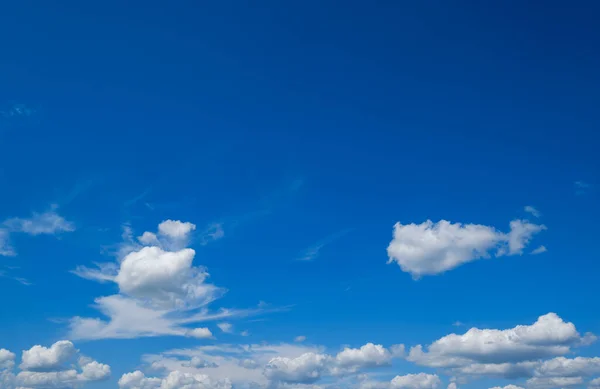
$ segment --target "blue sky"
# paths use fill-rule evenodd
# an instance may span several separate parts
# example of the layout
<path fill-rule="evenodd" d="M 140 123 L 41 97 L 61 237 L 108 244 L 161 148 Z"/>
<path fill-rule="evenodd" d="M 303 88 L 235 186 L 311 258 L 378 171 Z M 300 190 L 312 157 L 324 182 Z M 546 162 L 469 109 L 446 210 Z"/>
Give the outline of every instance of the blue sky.
<path fill-rule="evenodd" d="M 7 2 L 0 13 L 3 59 L 0 63 L 0 380 L 1 388 L 191 389 L 228 388 L 355 388 L 359 389 L 592 388 L 600 387 L 599 317 L 597 244 L 600 101 L 598 5 L 592 2 L 505 2 L 493 5 L 476 2 L 257 2 L 104 2 L 96 4 L 76 2 Z"/>

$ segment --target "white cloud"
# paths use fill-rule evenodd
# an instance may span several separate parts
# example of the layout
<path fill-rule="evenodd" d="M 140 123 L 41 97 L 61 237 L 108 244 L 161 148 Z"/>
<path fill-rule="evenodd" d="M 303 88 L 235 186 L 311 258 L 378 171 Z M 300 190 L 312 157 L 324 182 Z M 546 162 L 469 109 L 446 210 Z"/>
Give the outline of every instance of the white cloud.
<path fill-rule="evenodd" d="M 13 369 L 13 368 L 15 364 L 15 354 L 5 349 L 0 349 L 0 370 L 6 369 L 9 370 Z"/>
<path fill-rule="evenodd" d="M 509 385 L 502 387 L 495 387 L 489 389 L 524 389 L 522 387 L 510 384 L 511 385 Z"/>
<path fill-rule="evenodd" d="M 437 388 L 441 385 L 441 381 L 437 375 L 428 374 L 422 373 L 416 374 L 410 374 L 402 376 L 397 376 L 391 380 L 391 389 L 433 389 Z"/>
<path fill-rule="evenodd" d="M 304 342 L 306 340 L 306 336 L 298 336 L 294 338 L 294 341 L 297 342 Z"/>
<path fill-rule="evenodd" d="M 7 350 L 0 350 L 0 371 L 0 386 L 4 389 L 46 389 L 50 388 L 71 389 L 76 389 L 87 383 L 106 380 L 111 374 L 110 367 L 87 357 L 79 356 L 77 363 L 72 363 L 78 352 L 70 341 L 58 341 L 50 347 L 34 346 L 30 349 L 22 352 L 22 363 L 18 366 L 21 370 L 17 375 L 13 373 L 15 355 Z"/>
<path fill-rule="evenodd" d="M 535 254 L 534 255 L 543 253 L 548 251 L 546 247 L 542 245 L 531 251 L 531 254 Z"/>
<path fill-rule="evenodd" d="M 168 376 L 162 379 L 158 378 L 148 378 L 140 371 L 126 374 L 122 376 L 118 383 L 120 389 L 153 389 L 157 388 L 164 389 L 231 389 L 232 385 L 230 381 L 226 380 L 215 381 L 208 376 L 203 374 L 193 374 L 176 371 L 171 372 Z"/>
<path fill-rule="evenodd" d="M 96 298 L 95 307 L 108 319 L 73 317 L 70 322 L 72 339 L 132 338 L 146 336 L 170 335 L 204 337 L 208 336 L 207 330 L 193 330 L 187 326 L 206 321 L 229 319 L 268 311 L 263 308 L 240 310 L 228 310 L 224 309 L 211 313 L 206 307 L 211 303 L 223 296 L 226 290 L 206 282 L 209 275 L 205 268 L 193 264 L 196 252 L 186 246 L 188 242 L 187 235 L 196 228 L 192 223 L 168 220 L 159 225 L 157 234 L 146 232 L 134 241 L 131 226 L 124 226 L 123 238 L 125 242 L 119 250 L 120 256 L 117 262 L 98 264 L 96 269 L 79 266 L 72 272 L 80 277 L 101 282 L 115 282 L 119 287 L 120 294 Z"/>
<path fill-rule="evenodd" d="M 187 237 L 190 232 L 196 229 L 196 225 L 188 222 L 184 222 L 171 220 L 166 220 L 159 224 L 158 229 L 159 233 L 166 236 L 177 239 L 182 239 Z"/>
<path fill-rule="evenodd" d="M 533 389 L 542 389 L 565 388 L 579 386 L 583 384 L 583 377 L 535 377 L 527 380 L 527 387 Z"/>
<path fill-rule="evenodd" d="M 227 333 L 232 333 L 233 331 L 233 325 L 229 323 L 225 322 L 221 322 L 223 323 L 218 323 L 217 326 L 222 332 Z"/>
<path fill-rule="evenodd" d="M 11 246 L 9 242 L 9 234 L 8 230 L 0 228 L 0 256 L 12 256 L 17 255 L 15 251 Z"/>
<path fill-rule="evenodd" d="M 588 389 L 596 389 L 600 388 L 600 378 L 596 378 L 596 379 L 591 380 L 588 385 Z"/>
<path fill-rule="evenodd" d="M 68 221 L 53 209 L 53 210 L 42 213 L 33 213 L 32 218 L 13 218 L 5 220 L 4 224 L 10 231 L 26 233 L 30 235 L 51 234 L 56 234 L 62 232 L 71 232 L 75 230 L 75 227 L 73 223 Z"/>
<path fill-rule="evenodd" d="M 535 375 L 539 377 L 565 377 L 590 376 L 600 374 L 600 358 L 598 357 L 591 358 L 581 357 L 571 358 L 557 357 L 553 359 L 545 361 L 535 370 Z"/>
<path fill-rule="evenodd" d="M 278 357 L 271 359 L 265 368 L 265 374 L 271 381 L 279 381 L 287 383 L 314 383 L 324 375 L 341 375 L 367 368 L 382 366 L 388 366 L 394 356 L 394 354 L 382 346 L 368 343 L 359 348 L 346 348 L 341 351 L 335 356 L 320 353 L 310 352 L 301 355 L 295 358 L 282 357 Z"/>
<path fill-rule="evenodd" d="M 444 220 L 435 223 L 428 220 L 420 224 L 410 224 L 404 225 L 398 222 L 394 227 L 394 237 L 387 249 L 389 258 L 388 263 L 396 262 L 402 270 L 409 273 L 416 279 L 422 276 L 439 274 L 469 262 L 483 258 L 488 258 L 492 255 L 498 256 L 507 254 L 512 255 L 521 254 L 523 249 L 535 234 L 547 228 L 542 225 L 537 225 L 524 220 L 513 220 L 510 224 L 510 232 L 506 234 L 499 231 L 492 227 L 483 225 L 454 223 Z"/>
<path fill-rule="evenodd" d="M 524 220 L 514 220 L 510 222 L 510 231 L 508 234 L 508 249 L 510 255 L 518 254 L 522 254 L 523 250 L 529 243 L 533 235 L 547 229 L 544 225 L 537 225 Z"/>
<path fill-rule="evenodd" d="M 265 368 L 264 373 L 267 378 L 273 381 L 279 381 L 289 383 L 313 383 L 320 379 L 327 368 L 328 361 L 331 357 L 326 355 L 313 353 L 306 353 L 296 358 L 276 357 L 272 359 Z"/>
<path fill-rule="evenodd" d="M 505 330 L 472 328 L 463 335 L 450 334 L 430 344 L 426 353 L 421 345 L 412 348 L 407 359 L 420 365 L 435 367 L 464 367 L 474 363 L 492 364 L 513 363 L 567 354 L 573 346 L 579 345 L 592 339 L 594 335 L 581 336 L 572 323 L 564 322 L 557 314 L 551 313 L 539 317 L 533 325 L 521 325 Z"/>
<path fill-rule="evenodd" d="M 202 245 L 206 245 L 211 242 L 221 239 L 225 236 L 224 228 L 222 223 L 211 223 L 205 230 L 202 234 L 200 238 L 200 242 Z"/>
<path fill-rule="evenodd" d="M 22 362 L 19 367 L 23 370 L 40 371 L 46 371 L 60 369 L 62 365 L 72 358 L 77 352 L 72 342 L 68 341 L 60 341 L 55 343 L 49 348 L 38 345 L 32 347 L 31 349 L 23 351 L 22 356 Z"/>
<path fill-rule="evenodd" d="M 524 207 L 525 212 L 529 213 L 535 217 L 540 217 L 541 215 L 541 213 L 534 207 L 529 205 Z"/>
<path fill-rule="evenodd" d="M 456 383 L 452 382 L 448 385 L 447 389 L 458 389 L 458 387 Z"/>
<path fill-rule="evenodd" d="M 358 368 L 380 366 L 391 364 L 392 353 L 386 349 L 381 345 L 376 345 L 372 343 L 368 343 L 357 349 L 347 348 L 337 354 L 336 359 L 338 366 L 345 368 Z"/>
<path fill-rule="evenodd" d="M 200 339 L 207 338 L 212 338 L 213 336 L 212 332 L 207 328 L 195 328 L 195 329 L 188 331 L 188 336 Z"/>

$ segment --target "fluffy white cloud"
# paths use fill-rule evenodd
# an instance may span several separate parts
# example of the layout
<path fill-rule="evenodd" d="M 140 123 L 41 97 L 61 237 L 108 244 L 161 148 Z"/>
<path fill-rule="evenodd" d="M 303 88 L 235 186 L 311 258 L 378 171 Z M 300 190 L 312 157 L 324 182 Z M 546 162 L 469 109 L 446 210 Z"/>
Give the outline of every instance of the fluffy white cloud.
<path fill-rule="evenodd" d="M 178 371 L 173 371 L 166 377 L 162 379 L 158 378 L 148 378 L 140 371 L 126 374 L 122 376 L 118 383 L 121 389 L 211 389 L 231 389 L 232 385 L 230 381 L 226 380 L 221 380 L 215 381 L 206 375 L 185 373 Z"/>
<path fill-rule="evenodd" d="M 73 344 L 68 341 L 58 341 L 50 347 L 34 346 L 30 349 L 22 352 L 22 363 L 18 366 L 22 370 L 15 375 L 13 373 L 15 355 L 7 350 L 0 349 L 0 388 L 5 389 L 46 389 L 50 388 L 65 389 L 71 389 L 80 388 L 83 384 L 107 379 L 111 372 L 109 365 L 102 364 L 87 357 L 80 356 L 75 364 L 71 362 L 78 353 Z"/>
<path fill-rule="evenodd" d="M 200 339 L 208 338 L 212 338 L 213 336 L 212 332 L 207 328 L 196 328 L 189 331 L 188 332 L 188 336 Z"/>
<path fill-rule="evenodd" d="M 0 349 L 0 370 L 5 369 L 9 370 L 14 368 L 15 363 L 15 354 L 5 349 Z"/>
<path fill-rule="evenodd" d="M 458 389 L 458 387 L 456 383 L 452 382 L 448 385 L 447 389 Z"/>
<path fill-rule="evenodd" d="M 541 245 L 535 249 L 531 251 L 531 254 L 537 255 L 535 254 L 541 254 L 548 251 L 546 247 L 542 245 Z"/>
<path fill-rule="evenodd" d="M 192 249 L 185 247 L 188 242 L 187 236 L 196 228 L 193 223 L 168 220 L 161 223 L 158 228 L 158 233 L 147 232 L 134 241 L 131 227 L 125 226 L 123 237 L 125 241 L 118 251 L 121 256 L 116 263 L 99 264 L 97 270 L 81 266 L 76 268 L 73 273 L 84 278 L 101 282 L 114 282 L 119 286 L 120 294 L 97 298 L 95 307 L 110 320 L 77 317 L 70 319 L 71 339 L 132 338 L 146 336 L 175 335 L 202 338 L 211 337 L 210 331 L 203 329 L 191 329 L 189 325 L 211 320 L 220 320 L 264 312 L 265 308 L 241 310 L 221 310 L 210 314 L 206 306 L 221 297 L 227 290 L 206 282 L 209 275 L 205 268 L 193 264 L 196 252 Z"/>
<path fill-rule="evenodd" d="M 186 238 L 190 232 L 196 229 L 196 225 L 188 222 L 184 222 L 171 220 L 166 220 L 159 224 L 158 228 L 159 234 L 161 234 L 172 238 L 181 239 Z"/>
<path fill-rule="evenodd" d="M 569 352 L 572 347 L 586 342 L 591 339 L 593 335 L 580 336 L 573 323 L 563 321 L 559 316 L 554 313 L 550 313 L 539 317 L 533 325 L 521 325 L 505 330 L 472 328 L 463 335 L 450 334 L 430 344 L 426 353 L 420 345 L 412 348 L 407 359 L 418 364 L 433 367 L 463 367 L 475 363 L 492 364 L 513 363 L 548 357 L 563 355 Z"/>
<path fill-rule="evenodd" d="M 366 367 L 381 366 L 390 364 L 392 359 L 392 353 L 381 345 L 376 345 L 372 343 L 368 343 L 357 349 L 347 348 L 337 354 L 336 359 L 337 365 L 343 368 L 361 368 Z"/>
<path fill-rule="evenodd" d="M 62 232 L 71 232 L 75 230 L 75 227 L 73 223 L 68 221 L 56 212 L 54 208 L 50 211 L 42 213 L 35 213 L 29 218 L 14 218 L 8 219 L 3 223 L 10 230 L 14 232 L 20 232 L 32 235 L 49 234 L 54 234 Z"/>
<path fill-rule="evenodd" d="M 72 358 L 77 352 L 72 342 L 68 341 L 60 341 L 55 343 L 49 348 L 38 345 L 32 347 L 31 349 L 23 351 L 22 356 L 22 362 L 19 367 L 24 370 L 37 371 L 46 371 L 60 369 L 62 365 Z"/>
<path fill-rule="evenodd" d="M 388 263 L 396 262 L 402 270 L 411 274 L 414 278 L 442 273 L 469 262 L 494 255 L 510 255 L 521 254 L 523 249 L 535 234 L 547 228 L 542 225 L 537 225 L 524 220 L 513 220 L 510 224 L 510 233 L 503 233 L 492 227 L 483 225 L 454 223 L 444 220 L 435 223 L 429 220 L 420 224 L 413 223 L 405 225 L 398 223 L 394 226 L 394 236 L 387 249 L 389 258 Z"/>
<path fill-rule="evenodd" d="M 208 303 L 215 299 L 220 289 L 204 282 L 208 276 L 204 269 L 191 266 L 196 252 L 192 249 L 185 249 L 174 252 L 166 251 L 158 247 L 153 246 L 143 248 L 126 256 L 122 262 L 115 281 L 119 286 L 121 292 L 132 297 L 149 301 L 153 304 L 162 307 L 197 307 Z"/>
<path fill-rule="evenodd" d="M 393 389 L 433 389 L 437 388 L 441 385 L 441 381 L 437 375 L 428 374 L 422 373 L 416 374 L 410 374 L 402 376 L 397 376 L 392 379 L 390 387 Z"/>
<path fill-rule="evenodd" d="M 359 348 L 346 348 L 334 356 L 320 353 L 309 352 L 301 355 L 295 358 L 279 357 L 271 359 L 265 369 L 265 374 L 271 381 L 279 381 L 287 383 L 313 383 L 325 375 L 342 375 L 351 372 L 355 372 L 361 369 L 389 365 L 394 355 L 392 352 L 380 345 L 376 345 L 372 343 L 368 343 Z"/>
<path fill-rule="evenodd" d="M 591 380 L 588 384 L 588 389 L 596 389 L 600 388 L 600 378 L 598 378 Z"/>
<path fill-rule="evenodd" d="M 278 381 L 290 383 L 312 383 L 317 381 L 327 369 L 327 365 L 331 357 L 321 354 L 311 353 L 307 353 L 295 358 L 277 357 L 272 359 L 265 368 L 264 373 L 267 378 L 273 381 Z"/>
<path fill-rule="evenodd" d="M 600 374 L 600 358 L 598 357 L 591 358 L 581 357 L 577 357 L 572 359 L 563 357 L 558 357 L 553 359 L 545 361 L 535 370 L 535 375 L 541 377 L 566 377 L 589 376 Z"/>
<path fill-rule="evenodd" d="M 296 336 L 294 339 L 295 342 L 304 342 L 306 340 L 306 336 Z"/>

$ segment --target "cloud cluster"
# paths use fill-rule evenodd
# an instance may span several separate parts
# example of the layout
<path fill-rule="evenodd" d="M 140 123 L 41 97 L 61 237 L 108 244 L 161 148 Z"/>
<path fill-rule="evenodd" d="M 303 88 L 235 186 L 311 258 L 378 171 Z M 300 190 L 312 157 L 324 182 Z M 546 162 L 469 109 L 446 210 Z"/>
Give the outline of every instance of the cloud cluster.
<path fill-rule="evenodd" d="M 512 255 L 520 255 L 528 244 L 534 235 L 546 229 L 544 225 L 535 224 L 525 220 L 517 219 L 510 222 L 510 231 L 506 233 L 501 232 L 490 226 L 471 224 L 454 223 L 444 220 L 434 223 L 430 219 L 420 224 L 406 224 L 396 223 L 392 240 L 387 249 L 389 259 L 388 263 L 396 262 L 403 271 L 409 273 L 416 279 L 426 275 L 433 275 L 442 273 L 472 261 L 493 256 Z"/>
<path fill-rule="evenodd" d="M 49 348 L 37 345 L 28 350 L 23 351 L 19 366 L 20 370 L 15 376 L 13 370 L 16 365 L 16 355 L 8 350 L 0 349 L 0 381 L 2 389 L 14 389 L 25 388 L 34 389 L 57 388 L 66 389 L 79 388 L 85 384 L 105 380 L 109 378 L 111 371 L 109 366 L 98 362 L 82 355 L 78 351 L 70 341 L 58 341 Z"/>
<path fill-rule="evenodd" d="M 121 377 L 118 383 L 120 389 L 231 389 L 233 384 L 228 380 L 212 380 L 209 376 L 202 374 L 193 374 L 176 371 L 171 372 L 166 378 L 148 378 L 140 370 L 135 372 L 126 374 Z"/>
<path fill-rule="evenodd" d="M 70 322 L 71 339 L 134 338 L 148 336 L 173 335 L 200 338 L 212 338 L 212 333 L 207 327 L 193 327 L 197 323 L 220 320 L 259 313 L 265 309 L 228 310 L 224 309 L 211 313 L 206 306 L 223 296 L 226 290 L 207 282 L 209 275 L 204 267 L 194 265 L 196 251 L 188 247 L 190 235 L 197 227 L 192 223 L 170 220 L 159 223 L 157 232 L 145 232 L 135 240 L 130 226 L 126 228 L 123 235 L 125 240 L 119 250 L 120 256 L 116 263 L 101 263 L 95 268 L 79 266 L 72 272 L 83 278 L 100 282 L 111 282 L 118 286 L 120 293 L 95 299 L 95 308 L 110 319 L 73 317 Z"/>

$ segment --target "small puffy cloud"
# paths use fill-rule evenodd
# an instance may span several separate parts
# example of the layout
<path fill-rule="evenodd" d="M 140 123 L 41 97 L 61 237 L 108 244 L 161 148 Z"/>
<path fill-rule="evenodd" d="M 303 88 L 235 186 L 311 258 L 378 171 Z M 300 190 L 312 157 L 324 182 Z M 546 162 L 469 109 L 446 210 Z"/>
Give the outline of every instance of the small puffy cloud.
<path fill-rule="evenodd" d="M 296 336 L 294 339 L 295 342 L 304 342 L 306 340 L 306 336 L 304 336 L 300 335 L 302 336 Z"/>
<path fill-rule="evenodd" d="M 397 376 L 392 379 L 390 387 L 392 389 L 434 389 L 438 388 L 441 384 L 441 380 L 437 375 L 433 374 L 417 373 L 419 374 L 410 374 L 402 376 Z"/>
<path fill-rule="evenodd" d="M 358 368 L 380 366 L 391 364 L 392 354 L 381 345 L 376 345 L 372 343 L 368 343 L 357 349 L 347 348 L 337 354 L 336 361 L 338 366 L 344 368 Z"/>
<path fill-rule="evenodd" d="M 390 263 L 394 262 L 398 264 L 402 270 L 409 273 L 416 279 L 426 275 L 432 275 L 439 274 L 475 260 L 497 256 L 522 254 L 523 249 L 535 234 L 547 228 L 542 225 L 537 225 L 524 220 L 517 219 L 510 222 L 510 229 L 509 233 L 503 233 L 492 227 L 483 225 L 454 223 L 444 220 L 435 223 L 430 220 L 420 224 L 413 223 L 405 225 L 398 223 L 394 226 L 394 236 L 387 249 Z"/>
<path fill-rule="evenodd" d="M 212 332 L 207 328 L 196 328 L 189 331 L 187 332 L 188 336 L 200 339 L 212 338 L 213 336 Z"/>
<path fill-rule="evenodd" d="M 538 254 L 544 253 L 548 251 L 546 247 L 542 245 L 531 251 L 531 254 L 537 255 Z"/>
<path fill-rule="evenodd" d="M 52 210 L 41 214 L 35 213 L 29 218 L 11 218 L 4 221 L 4 225 L 11 231 L 25 233 L 30 235 L 55 234 L 62 232 L 71 232 L 75 230 L 75 227 L 73 223 L 68 221 L 54 210 Z"/>
<path fill-rule="evenodd" d="M 190 232 L 196 229 L 196 225 L 189 222 L 185 222 L 170 220 L 166 220 L 159 224 L 158 229 L 159 233 L 166 236 L 177 239 L 182 239 L 187 237 Z"/>
<path fill-rule="evenodd" d="M 232 385 L 230 381 L 226 380 L 212 380 L 209 376 L 201 374 L 193 374 L 176 371 L 171 372 L 166 378 L 147 378 L 141 371 L 134 371 L 136 372 L 124 374 L 118 382 L 119 389 L 210 389 L 231 389 Z"/>
<path fill-rule="evenodd" d="M 38 371 L 47 371 L 60 369 L 62 365 L 72 358 L 77 352 L 72 342 L 68 341 L 58 341 L 48 348 L 38 345 L 32 347 L 31 349 L 23 351 L 22 356 L 22 362 L 20 365 L 21 370 Z"/>
<path fill-rule="evenodd" d="M 569 353 L 572 347 L 582 345 L 594 336 L 589 334 L 581 336 L 572 323 L 564 321 L 553 312 L 539 317 L 533 325 L 521 325 L 505 330 L 472 328 L 463 335 L 451 334 L 443 337 L 429 345 L 427 353 L 420 345 L 412 348 L 407 359 L 417 364 L 432 367 L 464 367 L 474 363 L 489 364 L 514 363 L 547 357 L 559 356 Z"/>
<path fill-rule="evenodd" d="M 456 383 L 455 382 L 451 382 L 448 386 L 447 389 L 458 389 L 458 387 Z"/>
<path fill-rule="evenodd" d="M 221 322 L 223 323 L 218 323 L 217 326 L 222 332 L 227 333 L 232 333 L 233 331 L 233 325 L 229 323 L 225 322 Z"/>
<path fill-rule="evenodd" d="M 529 213 L 535 217 L 540 217 L 541 215 L 541 213 L 534 207 L 529 205 L 524 207 L 525 212 Z"/>
<path fill-rule="evenodd" d="M 591 380 L 588 384 L 588 389 L 599 389 L 600 387 L 600 378 L 598 378 Z"/>

